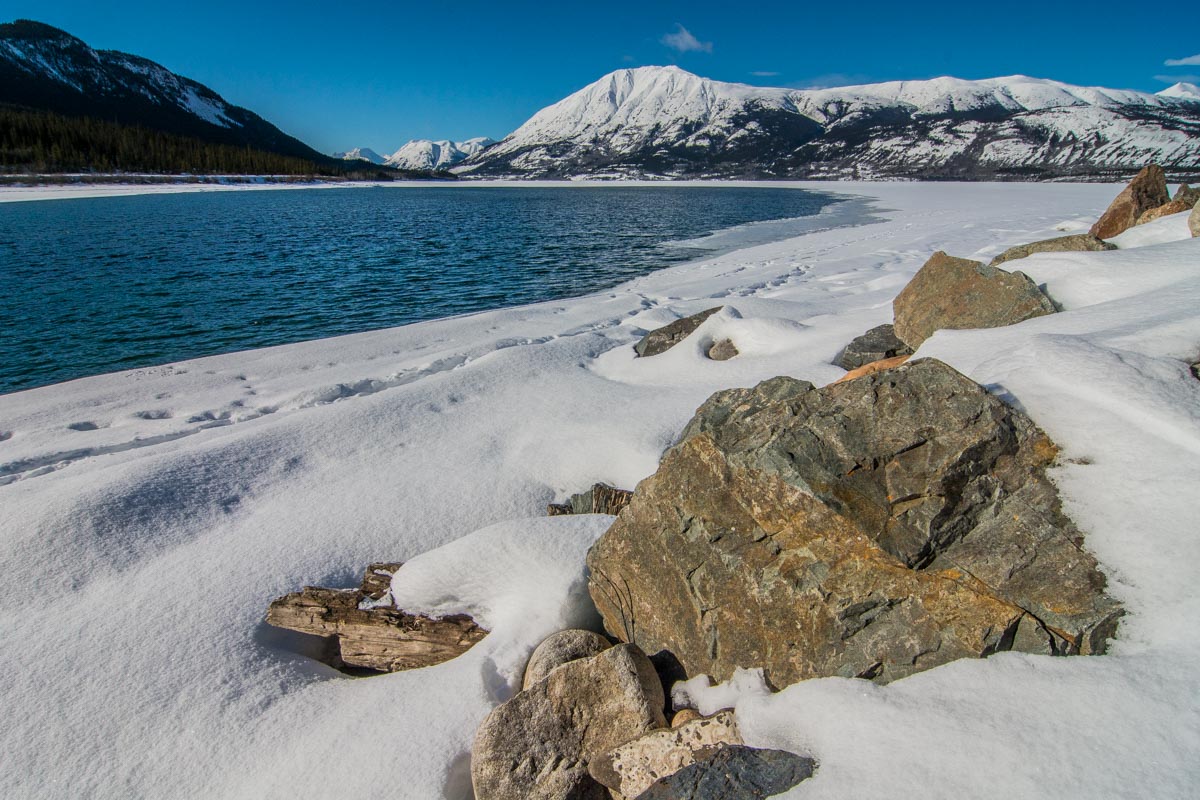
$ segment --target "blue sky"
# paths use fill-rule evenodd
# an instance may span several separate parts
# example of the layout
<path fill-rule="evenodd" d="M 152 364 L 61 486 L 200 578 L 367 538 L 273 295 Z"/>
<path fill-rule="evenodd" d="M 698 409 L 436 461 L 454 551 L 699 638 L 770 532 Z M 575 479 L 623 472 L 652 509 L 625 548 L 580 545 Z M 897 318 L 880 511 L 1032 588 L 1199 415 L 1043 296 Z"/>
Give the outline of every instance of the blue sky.
<path fill-rule="evenodd" d="M 605 3 L 495 2 L 344 4 L 327 1 L 262 2 L 211 0 L 193 5 L 137 0 L 0 0 L 0 21 L 29 17 L 63 28 L 95 47 L 137 53 L 212 87 L 230 101 L 249 108 L 323 152 L 365 145 L 387 154 L 411 138 L 502 137 L 540 109 L 613 70 L 631 66 L 671 63 L 708 78 L 766 85 L 800 87 L 954 75 L 965 79 L 1020 73 L 1074 83 L 1156 91 L 1176 80 L 1200 81 L 1200 6 L 1193 2 L 1146 6 L 1100 0 L 1091 3 L 835 2 L 673 2 Z"/>

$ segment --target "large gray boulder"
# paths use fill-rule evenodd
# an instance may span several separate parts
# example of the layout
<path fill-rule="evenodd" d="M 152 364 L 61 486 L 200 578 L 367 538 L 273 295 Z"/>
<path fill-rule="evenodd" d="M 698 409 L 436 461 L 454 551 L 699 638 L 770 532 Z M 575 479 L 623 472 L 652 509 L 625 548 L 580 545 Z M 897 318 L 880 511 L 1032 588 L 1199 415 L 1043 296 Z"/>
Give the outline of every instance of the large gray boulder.
<path fill-rule="evenodd" d="M 881 360 L 912 354 L 913 350 L 896 336 L 893 325 L 885 324 L 871 329 L 851 341 L 836 358 L 834 363 L 845 370 L 850 371 Z"/>
<path fill-rule="evenodd" d="M 603 756 L 622 743 L 667 724 L 663 716 L 664 694 L 653 665 L 636 646 L 625 644 L 612 647 L 595 656 L 566 663 L 492 711 L 477 731 L 472 750 L 471 771 L 476 800 L 609 800 L 608 790 L 588 774 L 590 760 Z"/>
<path fill-rule="evenodd" d="M 1101 653 L 1121 613 L 1118 604 L 1104 593 L 1105 579 L 1082 545 L 1082 533 L 1062 514 L 1055 488 L 1045 475 L 1058 450 L 1029 419 L 942 362 L 925 359 L 825 388 L 781 376 L 748 389 L 719 391 L 702 406 L 651 477 L 639 484 L 631 504 L 589 551 L 589 589 L 609 633 L 652 654 L 668 651 L 688 675 L 707 674 L 719 681 L 729 679 L 736 667 L 761 667 L 776 687 L 820 676 L 864 677 L 883 683 L 951 661 L 1010 649 L 1049 654 Z"/>
<path fill-rule="evenodd" d="M 1194 207 L 1188 218 L 1189 231 L 1193 237 L 1200 237 L 1200 203 Z"/>
<path fill-rule="evenodd" d="M 708 751 L 694 763 L 658 781 L 637 797 L 636 800 L 758 800 L 783 793 L 812 776 L 817 764 L 812 758 L 778 750 L 758 749 L 742 746 L 727 746 Z"/>
<path fill-rule="evenodd" d="M 1052 252 L 1095 252 L 1115 250 L 1116 246 L 1102 240 L 1090 234 L 1075 234 L 1019 245 L 1009 248 L 992 259 L 988 266 L 996 266 L 1002 263 L 1027 257 L 1035 253 Z"/>
<path fill-rule="evenodd" d="M 1118 195 L 1099 219 L 1088 232 L 1101 239 L 1109 239 L 1133 227 L 1144 212 L 1163 205 L 1171 199 L 1168 193 L 1165 174 L 1157 164 L 1149 164 L 1138 173 Z"/>
<path fill-rule="evenodd" d="M 1172 198 L 1173 201 L 1182 201 L 1186 204 L 1188 208 L 1194 208 L 1200 201 L 1200 188 L 1196 188 L 1190 187 L 1187 183 L 1183 183 L 1178 188 L 1175 195 Z"/>
<path fill-rule="evenodd" d="M 1053 303 L 1024 272 L 1009 272 L 971 260 L 952 257 L 940 251 L 934 254 L 893 301 L 895 334 L 914 350 L 937 330 L 991 328 L 1009 325 L 1056 311 Z"/>
<path fill-rule="evenodd" d="M 678 320 L 648 333 L 634 345 L 637 357 L 648 357 L 657 355 L 670 349 L 691 334 L 709 317 L 721 310 L 724 306 L 718 306 Z"/>
<path fill-rule="evenodd" d="M 522 689 L 526 689 L 547 677 L 552 670 L 569 662 L 597 655 L 612 646 L 611 642 L 602 635 L 589 630 L 572 629 L 557 632 L 541 642 L 531 655 L 524 674 Z"/>

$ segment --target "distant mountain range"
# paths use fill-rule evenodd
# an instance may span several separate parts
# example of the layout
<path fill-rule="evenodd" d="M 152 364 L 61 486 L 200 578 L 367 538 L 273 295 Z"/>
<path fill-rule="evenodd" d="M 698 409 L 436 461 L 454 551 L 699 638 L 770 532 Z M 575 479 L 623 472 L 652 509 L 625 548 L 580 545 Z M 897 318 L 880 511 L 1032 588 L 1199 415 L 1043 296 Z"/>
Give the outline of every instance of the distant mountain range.
<path fill-rule="evenodd" d="M 704 79 L 675 67 L 647 67 L 616 71 L 538 113 L 506 138 L 457 164 L 453 171 L 465 177 L 567 178 L 584 176 L 622 178 L 969 179 L 1118 178 L 1155 160 L 1174 175 L 1200 176 L 1200 88 L 1180 83 L 1157 94 L 1077 86 L 1021 76 L 973 81 L 945 78 L 812 90 L 755 87 Z"/>
<path fill-rule="evenodd" d="M 444 140 L 411 140 L 389 156 L 385 157 L 368 148 L 355 148 L 349 151 L 334 153 L 334 157 L 346 160 L 363 160 L 375 164 L 383 164 L 399 169 L 423 171 L 444 171 L 493 144 L 495 140 L 485 137 L 478 137 L 459 142 Z"/>

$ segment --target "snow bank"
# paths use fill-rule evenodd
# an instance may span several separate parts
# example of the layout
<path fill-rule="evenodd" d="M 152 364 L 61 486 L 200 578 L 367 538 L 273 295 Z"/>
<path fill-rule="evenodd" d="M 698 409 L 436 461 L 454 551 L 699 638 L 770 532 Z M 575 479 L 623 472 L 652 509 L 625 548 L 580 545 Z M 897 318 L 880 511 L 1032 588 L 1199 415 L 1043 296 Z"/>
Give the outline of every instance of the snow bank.
<path fill-rule="evenodd" d="M 322 797 L 390 792 L 405 798 L 469 798 L 468 748 L 481 716 L 512 691 L 525 655 L 547 631 L 593 620 L 581 589 L 584 551 L 607 522 L 601 517 L 538 519 L 545 505 L 600 480 L 629 488 L 655 469 L 659 456 L 710 392 L 786 373 L 821 384 L 843 374 L 828 363 L 852 337 L 891 318 L 890 300 L 935 249 L 980 259 L 1099 214 L 1118 190 L 1114 186 L 822 184 L 814 188 L 871 197 L 885 221 L 823 231 L 666 270 L 593 296 L 109 375 L 0 397 L 0 669 L 3 673 L 0 794 L 9 797 Z M 1193 498 L 1200 481 L 1200 388 L 1182 360 L 1200 355 L 1200 240 L 1182 240 L 1176 219 L 1164 217 L 1108 253 L 1040 254 L 1015 264 L 1048 287 L 1066 311 L 1003 330 L 938 333 L 917 354 L 941 357 L 1029 412 L 1064 448 L 1054 479 L 1129 613 L 1110 657 L 1055 659 L 1011 654 L 943 667 L 882 687 L 854 680 L 810 680 L 769 696 L 749 673 L 718 697 L 699 683 L 688 689 L 695 703 L 735 701 L 749 741 L 815 754 L 822 769 L 792 797 L 1190 796 L 1200 781 L 1200 721 L 1189 676 L 1200 650 L 1192 631 L 1199 608 L 1200 516 Z M 261 623 L 269 600 L 305 584 L 348 586 L 375 560 L 406 560 L 393 589 L 406 606 L 437 613 L 469 610 L 493 628 L 468 654 L 433 669 L 351 680 L 304 656 L 305 644 Z M 662 356 L 634 360 L 631 346 L 649 327 L 716 305 L 726 305 L 687 343 Z M 743 353 L 726 363 L 705 359 L 702 339 L 728 337 Z"/>

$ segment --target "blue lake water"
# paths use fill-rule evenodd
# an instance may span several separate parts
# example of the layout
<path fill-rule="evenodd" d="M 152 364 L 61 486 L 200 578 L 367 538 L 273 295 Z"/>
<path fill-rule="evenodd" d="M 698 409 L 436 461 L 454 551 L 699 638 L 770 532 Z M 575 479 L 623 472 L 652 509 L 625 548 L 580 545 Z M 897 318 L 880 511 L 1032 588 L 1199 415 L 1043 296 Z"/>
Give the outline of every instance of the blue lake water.
<path fill-rule="evenodd" d="M 409 187 L 201 193 L 0 204 L 0 393 L 101 373 L 221 353 L 381 328 L 452 315 L 585 294 L 720 249 L 794 235 L 822 209 L 843 199 L 819 193 L 771 187 Z"/>

